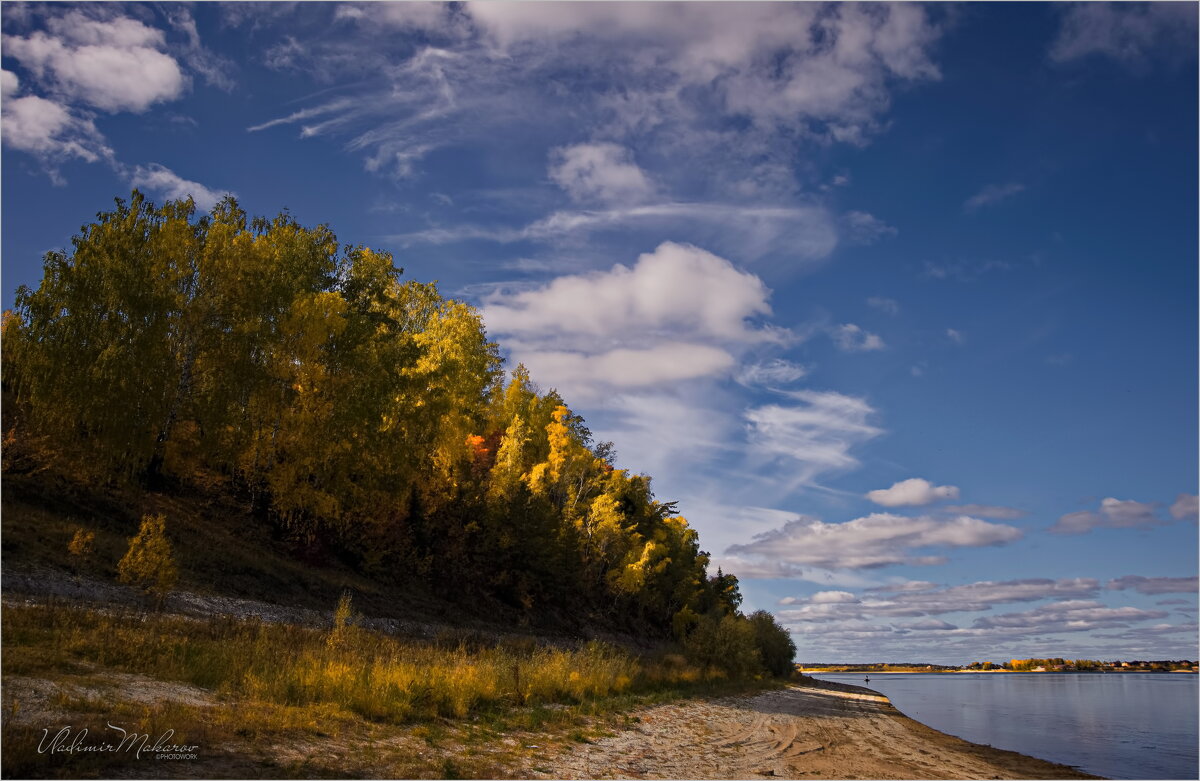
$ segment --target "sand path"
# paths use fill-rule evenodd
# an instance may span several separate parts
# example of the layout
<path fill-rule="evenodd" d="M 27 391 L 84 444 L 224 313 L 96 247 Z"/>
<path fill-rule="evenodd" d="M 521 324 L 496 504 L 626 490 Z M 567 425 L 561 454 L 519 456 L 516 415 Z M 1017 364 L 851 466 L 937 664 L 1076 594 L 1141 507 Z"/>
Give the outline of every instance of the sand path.
<path fill-rule="evenodd" d="M 531 778 L 607 778 L 747 779 L 752 778 L 899 779 L 1094 778 L 1072 768 L 968 742 L 940 733 L 902 715 L 882 696 L 863 688 L 821 682 L 812 686 L 794 686 L 750 696 L 649 707 L 637 713 L 640 722 L 617 735 L 573 748 L 558 756 L 540 758 L 536 769 L 529 770 Z"/>

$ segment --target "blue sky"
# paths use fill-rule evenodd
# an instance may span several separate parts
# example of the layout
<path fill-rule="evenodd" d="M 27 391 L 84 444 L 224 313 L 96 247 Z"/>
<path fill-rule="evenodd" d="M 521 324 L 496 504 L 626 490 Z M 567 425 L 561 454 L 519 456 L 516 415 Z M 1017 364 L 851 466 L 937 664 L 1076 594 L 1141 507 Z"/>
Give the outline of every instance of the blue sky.
<path fill-rule="evenodd" d="M 716 562 L 741 578 L 746 607 L 771 609 L 794 633 L 802 660 L 912 659 L 949 662 L 1045 655 L 1097 658 L 1197 657 L 1197 81 L 1195 4 L 822 5 L 818 4 L 37 4 L 3 3 L 3 288 L 6 307 L 19 284 L 37 284 L 43 252 L 66 246 L 78 227 L 136 185 L 158 200 L 190 194 L 205 208 L 228 191 L 256 215 L 287 209 L 305 224 L 328 223 L 342 240 L 391 251 L 409 275 L 477 305 L 510 362 L 525 361 L 542 388 L 557 387 L 600 437 L 616 442 L 619 465 L 653 475 L 659 498 L 678 501 Z"/>

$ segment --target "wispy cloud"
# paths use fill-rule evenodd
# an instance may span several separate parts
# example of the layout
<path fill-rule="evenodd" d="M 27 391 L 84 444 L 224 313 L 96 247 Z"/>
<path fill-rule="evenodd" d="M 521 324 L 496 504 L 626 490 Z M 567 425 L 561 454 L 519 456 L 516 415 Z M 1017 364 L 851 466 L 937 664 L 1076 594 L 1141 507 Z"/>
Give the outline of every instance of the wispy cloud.
<path fill-rule="evenodd" d="M 1102 56 L 1126 62 L 1136 63 L 1154 56 L 1194 56 L 1197 25 L 1197 8 L 1191 3 L 1085 3 L 1065 7 L 1061 28 L 1049 51 L 1050 58 L 1060 64 L 1095 56 Z"/>
<path fill-rule="evenodd" d="M 852 448 L 881 434 L 883 430 L 870 423 L 876 412 L 865 400 L 829 391 L 802 390 L 782 393 L 792 403 L 763 405 L 749 408 L 745 412 L 750 455 L 766 462 L 782 462 L 793 477 L 786 482 L 789 491 L 810 483 L 819 475 L 855 468 L 859 463 L 851 454 Z"/>
<path fill-rule="evenodd" d="M 828 331 L 836 346 L 843 352 L 867 352 L 883 350 L 886 346 L 882 338 L 875 334 L 866 331 L 856 324 L 848 323 L 830 327 Z"/>
<path fill-rule="evenodd" d="M 797 259 L 811 261 L 826 258 L 836 247 L 838 239 L 832 216 L 821 206 L 780 207 L 708 202 L 660 202 L 620 208 L 557 211 L 519 228 L 462 224 L 446 227 L 437 227 L 388 237 L 404 244 L 444 244 L 472 240 L 484 240 L 506 243 L 522 241 L 549 242 L 571 241 L 582 242 L 589 234 L 602 231 L 645 231 L 653 235 L 667 228 L 692 234 L 703 234 L 744 260 L 752 260 L 784 247 Z"/>
<path fill-rule="evenodd" d="M 1004 184 L 989 184 L 980 191 L 966 200 L 963 205 L 964 211 L 973 212 L 985 206 L 992 205 L 1009 198 L 1025 190 L 1025 185 L 1018 183 L 1012 182 Z"/>
<path fill-rule="evenodd" d="M 898 302 L 891 298 L 875 296 L 867 299 L 868 306 L 890 315 L 897 315 L 900 311 L 900 306 Z"/>

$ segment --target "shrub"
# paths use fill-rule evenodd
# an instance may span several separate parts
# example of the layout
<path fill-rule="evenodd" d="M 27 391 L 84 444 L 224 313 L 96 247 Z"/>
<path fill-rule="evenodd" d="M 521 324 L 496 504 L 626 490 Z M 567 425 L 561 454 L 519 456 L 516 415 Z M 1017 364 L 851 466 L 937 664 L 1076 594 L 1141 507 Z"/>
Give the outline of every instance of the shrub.
<path fill-rule="evenodd" d="M 74 557 L 83 560 L 89 559 L 95 551 L 95 532 L 84 529 L 81 527 L 76 529 L 75 533 L 68 545 L 68 552 Z"/>

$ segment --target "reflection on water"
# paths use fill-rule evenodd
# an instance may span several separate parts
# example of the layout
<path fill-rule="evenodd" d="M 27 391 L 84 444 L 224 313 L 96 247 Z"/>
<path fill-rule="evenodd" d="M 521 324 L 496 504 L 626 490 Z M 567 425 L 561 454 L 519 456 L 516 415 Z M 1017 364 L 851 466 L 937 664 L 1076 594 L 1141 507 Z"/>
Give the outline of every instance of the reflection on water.
<path fill-rule="evenodd" d="M 867 686 L 887 696 L 900 711 L 936 729 L 972 741 L 1079 767 L 1087 773 L 1118 779 L 1194 779 L 1200 777 L 1197 747 L 1198 723 L 1197 676 L 1190 674 L 1111 673 L 1021 673 L 973 674 L 872 675 L 867 685 L 862 674 L 821 674 L 813 677 Z"/>

